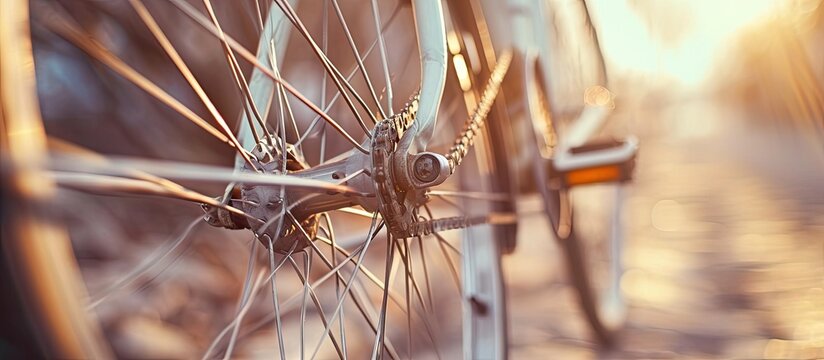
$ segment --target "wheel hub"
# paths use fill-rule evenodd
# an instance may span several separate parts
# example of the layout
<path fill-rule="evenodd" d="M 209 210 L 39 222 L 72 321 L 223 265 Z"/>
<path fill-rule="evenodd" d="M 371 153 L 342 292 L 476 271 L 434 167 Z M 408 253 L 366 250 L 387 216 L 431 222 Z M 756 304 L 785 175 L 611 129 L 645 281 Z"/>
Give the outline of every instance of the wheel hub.
<path fill-rule="evenodd" d="M 318 229 L 318 223 L 319 214 L 292 217 L 289 212 L 289 200 L 283 187 L 278 186 L 249 184 L 245 183 L 233 190 L 231 195 L 232 205 L 254 218 L 258 219 L 263 222 L 253 221 L 221 209 L 204 206 L 206 213 L 205 219 L 210 225 L 233 229 L 251 229 L 262 244 L 268 248 L 271 240 L 273 250 L 283 254 L 300 251 L 309 245 L 310 239 L 314 239 Z M 256 168 L 266 174 L 284 174 L 283 158 L 277 156 L 273 146 L 263 143 L 259 143 L 252 152 L 253 157 L 252 162 Z M 286 172 L 297 171 L 306 168 L 305 162 L 301 160 L 292 147 L 287 147 Z M 258 172 L 247 164 L 242 171 Z"/>

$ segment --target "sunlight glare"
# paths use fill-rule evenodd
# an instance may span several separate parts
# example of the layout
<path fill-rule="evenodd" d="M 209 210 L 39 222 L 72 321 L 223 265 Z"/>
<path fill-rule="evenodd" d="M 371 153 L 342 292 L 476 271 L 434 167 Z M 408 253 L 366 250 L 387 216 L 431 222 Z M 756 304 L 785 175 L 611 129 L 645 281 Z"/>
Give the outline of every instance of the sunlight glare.
<path fill-rule="evenodd" d="M 618 72 L 626 72 L 638 75 L 651 75 L 672 79 L 685 86 L 695 86 L 705 81 L 718 57 L 724 55 L 725 49 L 740 31 L 777 14 L 782 2 L 776 0 L 722 1 L 692 1 L 646 2 L 601 0 L 597 2 L 598 17 L 601 27 L 602 46 L 611 66 Z"/>

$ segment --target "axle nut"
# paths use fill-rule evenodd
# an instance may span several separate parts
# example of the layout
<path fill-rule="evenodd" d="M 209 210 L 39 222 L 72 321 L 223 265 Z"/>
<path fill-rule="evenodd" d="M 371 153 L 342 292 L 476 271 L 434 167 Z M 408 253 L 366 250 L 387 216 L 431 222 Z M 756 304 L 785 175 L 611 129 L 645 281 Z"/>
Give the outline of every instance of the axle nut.
<path fill-rule="evenodd" d="M 416 159 L 413 167 L 416 180 L 426 183 L 432 182 L 438 178 L 441 170 L 437 160 L 432 154 L 423 154 Z"/>

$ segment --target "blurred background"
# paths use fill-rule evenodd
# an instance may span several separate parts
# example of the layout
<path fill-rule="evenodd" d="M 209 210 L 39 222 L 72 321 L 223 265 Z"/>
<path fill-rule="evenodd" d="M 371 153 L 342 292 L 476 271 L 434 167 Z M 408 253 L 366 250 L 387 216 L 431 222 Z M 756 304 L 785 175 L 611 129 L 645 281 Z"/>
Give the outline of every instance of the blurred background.
<path fill-rule="evenodd" d="M 811 359 L 824 357 L 824 80 L 824 8 L 820 1 L 588 0 L 608 67 L 611 89 L 616 95 L 614 116 L 609 120 L 614 132 L 636 134 L 642 140 L 636 177 L 627 205 L 625 266 L 628 270 L 620 283 L 630 303 L 628 322 L 617 350 L 599 351 L 587 338 L 587 329 L 575 303 L 575 293 L 564 281 L 561 260 L 553 243 L 534 240 L 524 232 L 515 255 L 504 260 L 511 291 L 513 358 L 614 358 L 618 359 L 723 358 Z M 524 228 L 547 229 L 543 220 L 536 220 Z"/>
<path fill-rule="evenodd" d="M 630 301 L 629 321 L 615 350 L 601 350 L 593 343 L 561 266 L 561 261 L 544 216 L 526 216 L 515 253 L 503 259 L 509 291 L 511 357 L 518 359 L 755 358 L 794 359 L 824 358 L 824 4 L 819 0 L 586 0 L 609 73 L 609 87 L 615 96 L 615 109 L 604 132 L 619 135 L 634 134 L 642 142 L 635 181 L 626 204 L 626 272 L 620 285 Z M 152 121 L 153 127 L 144 126 L 146 119 L 179 117 L 51 32 L 34 27 L 39 95 L 51 100 L 40 104 L 48 132 L 106 154 L 135 155 L 227 165 L 233 157 L 216 141 L 179 121 Z M 232 316 L 245 273 L 249 240 L 231 232 L 202 231 L 197 242 L 164 263 L 161 270 L 130 285 L 129 290 L 96 308 L 118 356 L 174 358 L 197 354 Z M 80 207 L 64 214 L 87 282 L 93 293 L 134 267 L 200 213 L 199 209 L 140 199 L 112 199 L 65 191 L 57 196 Z M 183 80 L 169 75 L 177 73 L 126 2 L 94 2 L 88 6 L 62 0 L 77 21 L 125 60 L 186 104 L 205 114 Z M 237 90 L 224 84 L 231 77 L 224 58 L 199 54 L 220 54 L 220 43 L 194 25 L 165 28 L 204 87 L 225 114 L 240 114 Z M 238 17 L 223 16 L 222 25 L 247 48 L 254 48 L 258 38 L 254 26 Z M 570 20 L 556 24 L 570 32 L 580 31 L 580 0 L 548 1 Z M 273 345 L 271 332 L 247 338 L 238 354 L 261 354 Z M 254 10 L 245 3 L 215 1 L 217 14 Z M 571 83 L 565 93 L 570 102 L 583 102 L 584 88 Z M 178 12 L 154 11 L 159 22 L 172 25 L 182 17 Z M 537 197 L 521 198 L 523 212 L 540 208 Z M 251 311 L 250 319 L 272 310 L 267 303 Z M 284 72 L 309 73 L 297 60 Z M 310 54 L 290 49 L 290 56 L 310 61 Z M 309 90 L 312 76 L 292 80 Z M 595 200 L 585 208 L 595 214 L 603 211 Z M 410 83 L 396 93 L 408 94 L 417 84 Z M 417 58 L 404 66 L 418 72 Z M 600 224 L 592 221 L 588 231 L 598 233 Z M 330 57 L 349 56 L 347 47 Z M 357 10 L 346 15 L 357 24 Z M 201 189 L 208 193 L 221 192 L 217 187 Z M 199 338 L 194 330 L 210 329 Z M 156 10 L 164 4 L 146 2 Z M 581 196 L 597 197 L 597 190 Z"/>

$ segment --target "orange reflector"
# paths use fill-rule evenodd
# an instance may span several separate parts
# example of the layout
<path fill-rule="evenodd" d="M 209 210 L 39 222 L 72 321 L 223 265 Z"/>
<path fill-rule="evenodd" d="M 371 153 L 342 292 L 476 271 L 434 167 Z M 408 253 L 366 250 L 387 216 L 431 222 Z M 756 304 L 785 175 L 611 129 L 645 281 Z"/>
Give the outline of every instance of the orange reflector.
<path fill-rule="evenodd" d="M 566 182 L 567 186 L 571 186 L 604 182 L 617 181 L 621 179 L 621 168 L 617 165 L 608 165 L 606 166 L 596 167 L 570 171 L 571 172 L 566 173 Z"/>
<path fill-rule="evenodd" d="M 503 225 L 514 224 L 518 222 L 518 218 L 517 214 L 513 213 L 493 212 L 488 215 L 486 220 L 489 224 L 496 225 Z"/>

